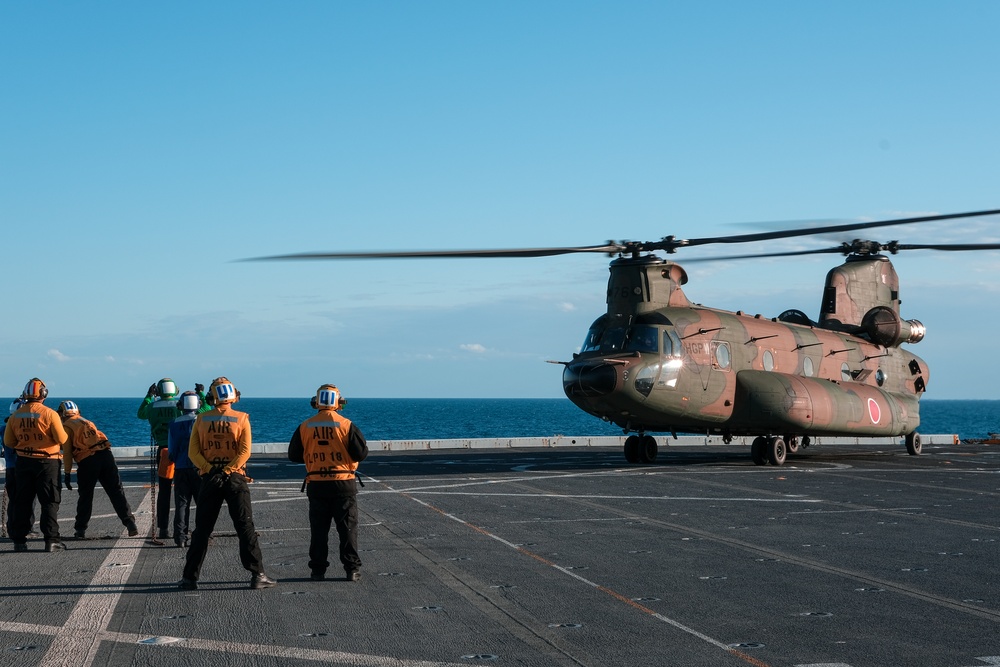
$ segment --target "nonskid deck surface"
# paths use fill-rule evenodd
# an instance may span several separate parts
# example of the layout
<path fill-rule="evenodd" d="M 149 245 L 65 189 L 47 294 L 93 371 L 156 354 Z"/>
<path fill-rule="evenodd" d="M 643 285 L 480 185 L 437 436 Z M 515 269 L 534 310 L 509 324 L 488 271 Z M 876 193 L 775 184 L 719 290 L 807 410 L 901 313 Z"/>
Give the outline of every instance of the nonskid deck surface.
<path fill-rule="evenodd" d="M 363 665 L 408 667 L 446 665 L 794 665 L 856 667 L 895 664 L 954 666 L 1000 665 L 1000 510 L 1000 449 L 992 445 L 926 446 L 920 458 L 882 446 L 816 451 L 790 458 L 784 467 L 754 466 L 744 449 L 706 447 L 662 452 L 657 465 L 626 466 L 619 452 L 569 449 L 398 453 L 374 452 L 362 466 L 360 549 L 364 564 L 362 581 L 344 582 L 335 563 L 322 583 L 309 580 L 307 502 L 300 490 L 303 469 L 275 456 L 251 458 L 254 513 L 268 575 L 280 581 L 276 588 L 250 591 L 228 515 L 223 513 L 196 592 L 178 590 L 184 550 L 127 537 L 99 489 L 87 541 L 68 540 L 65 553 L 44 553 L 40 539 L 30 542 L 31 552 L 14 554 L 9 540 L 0 540 L 0 659 L 3 665 Z M 120 462 L 127 493 L 146 536 L 150 526 L 148 465 L 138 460 Z M 64 490 L 59 522 L 62 535 L 71 535 L 76 493 Z"/>

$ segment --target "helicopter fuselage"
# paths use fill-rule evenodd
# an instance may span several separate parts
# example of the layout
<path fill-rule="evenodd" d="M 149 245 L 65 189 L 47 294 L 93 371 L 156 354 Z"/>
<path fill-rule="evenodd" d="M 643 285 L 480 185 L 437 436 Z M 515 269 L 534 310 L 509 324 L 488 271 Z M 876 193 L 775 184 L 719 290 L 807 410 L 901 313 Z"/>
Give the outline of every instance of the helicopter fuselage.
<path fill-rule="evenodd" d="M 910 335 L 910 324 L 898 320 L 898 304 L 869 304 L 889 325 L 890 333 L 876 324 L 835 320 L 823 325 L 812 323 L 801 311 L 788 311 L 775 319 L 690 304 L 679 287 L 687 279 L 680 266 L 651 256 L 612 261 L 607 313 L 593 323 L 580 353 L 566 364 L 563 377 L 565 394 L 584 411 L 616 424 L 627 432 L 680 432 L 721 434 L 727 437 L 781 434 L 786 436 L 831 435 L 895 436 L 913 433 L 920 423 L 918 400 L 930 376 L 926 362 L 898 345 L 923 336 L 922 326 L 914 322 L 920 336 Z"/>

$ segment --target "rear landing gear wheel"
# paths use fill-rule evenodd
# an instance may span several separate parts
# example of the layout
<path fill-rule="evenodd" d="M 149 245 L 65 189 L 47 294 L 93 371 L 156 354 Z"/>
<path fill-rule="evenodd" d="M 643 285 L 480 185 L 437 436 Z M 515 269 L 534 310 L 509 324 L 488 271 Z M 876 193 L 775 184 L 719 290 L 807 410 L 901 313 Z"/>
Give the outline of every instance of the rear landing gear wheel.
<path fill-rule="evenodd" d="M 921 439 L 919 434 L 915 432 L 908 434 L 905 438 L 905 445 L 909 454 L 915 456 L 921 454 L 922 448 Z"/>
<path fill-rule="evenodd" d="M 780 437 L 771 437 L 767 439 L 766 451 L 768 460 L 771 465 L 778 466 L 783 465 L 786 459 L 787 451 L 785 441 Z"/>
<path fill-rule="evenodd" d="M 762 466 L 768 463 L 766 449 L 767 439 L 762 436 L 758 436 L 752 441 L 751 448 L 751 457 L 755 465 Z"/>
<path fill-rule="evenodd" d="M 633 435 L 627 438 L 624 444 L 624 455 L 627 462 L 635 464 L 640 462 L 639 449 L 640 440 L 639 436 Z"/>
<path fill-rule="evenodd" d="M 799 450 L 799 439 L 797 436 L 787 435 L 784 439 L 788 455 L 789 454 L 796 454 Z"/>
<path fill-rule="evenodd" d="M 639 448 L 639 460 L 643 463 L 654 463 L 656 460 L 658 452 L 658 447 L 655 438 L 649 435 L 645 435 L 640 437 Z"/>

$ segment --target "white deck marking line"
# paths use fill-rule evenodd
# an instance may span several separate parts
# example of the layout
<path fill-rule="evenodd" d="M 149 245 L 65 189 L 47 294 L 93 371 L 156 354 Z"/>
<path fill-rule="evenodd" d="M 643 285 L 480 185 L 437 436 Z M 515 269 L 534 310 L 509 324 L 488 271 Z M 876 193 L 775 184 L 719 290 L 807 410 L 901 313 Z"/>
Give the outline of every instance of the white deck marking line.
<path fill-rule="evenodd" d="M 683 632 L 695 637 L 757 667 L 766 667 L 766 663 L 753 658 L 724 643 L 649 608 L 611 589 L 590 580 L 539 555 L 509 541 L 491 532 L 432 505 L 405 492 L 400 492 L 401 495 L 449 519 L 465 526 L 495 541 L 556 570 L 588 586 L 607 594 L 613 598 Z"/>
<path fill-rule="evenodd" d="M 419 660 L 410 660 L 393 657 L 294 647 L 286 647 L 274 645 L 259 645 L 237 642 L 161 637 L 161 639 L 174 639 L 178 641 L 160 644 L 150 644 L 149 650 L 172 650 L 183 649 L 220 652 L 253 657 L 263 656 L 289 659 L 314 661 L 329 664 L 356 665 L 366 667 L 468 667 L 467 663 L 438 662 Z M 0 631 L 27 634 L 43 634 L 59 638 L 62 629 L 56 626 L 41 626 L 23 623 L 0 621 Z M 151 638 L 147 635 L 103 630 L 92 634 L 97 642 L 106 641 L 124 644 L 138 644 Z"/>
<path fill-rule="evenodd" d="M 119 538 L 95 573 L 89 585 L 81 594 L 77 603 L 62 627 L 57 630 L 49 647 L 38 664 L 42 666 L 89 667 L 95 660 L 101 640 L 101 634 L 105 632 L 144 543 L 141 537 L 128 538 L 123 536 Z M 137 515 L 140 536 L 148 534 L 152 520 L 152 514 Z M 138 507 L 148 502 L 150 493 L 139 502 Z"/>
<path fill-rule="evenodd" d="M 605 500 L 637 500 L 719 502 L 746 502 L 812 504 L 824 502 L 819 499 L 787 498 L 720 497 L 687 497 L 587 494 L 529 493 L 505 493 L 471 492 L 404 490 L 396 492 L 417 495 L 475 496 L 480 497 L 564 498 L 569 499 L 579 498 Z"/>
<path fill-rule="evenodd" d="M 122 536 L 109 552 L 62 627 L 0 621 L 0 631 L 53 636 L 50 646 L 37 665 L 43 667 L 89 667 L 94 663 L 101 641 L 134 644 L 150 639 L 149 635 L 108 631 L 107 627 L 144 544 L 142 538 L 129 538 Z M 371 655 L 313 649 L 209 640 L 179 638 L 177 642 L 154 646 L 151 650 L 166 650 L 170 647 L 230 653 L 236 655 L 263 656 L 367 667 L 463 667 L 462 663 L 452 663 L 401 659 L 396 657 Z M 148 534 L 152 519 L 152 514 L 136 515 L 140 535 Z M 137 506 L 150 502 L 148 493 Z"/>

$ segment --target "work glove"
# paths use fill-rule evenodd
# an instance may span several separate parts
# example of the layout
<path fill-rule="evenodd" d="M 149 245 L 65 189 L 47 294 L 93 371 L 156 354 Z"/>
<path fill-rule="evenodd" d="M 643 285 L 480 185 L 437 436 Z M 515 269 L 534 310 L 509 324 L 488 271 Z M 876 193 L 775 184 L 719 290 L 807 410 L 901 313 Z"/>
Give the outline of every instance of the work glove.
<path fill-rule="evenodd" d="M 224 465 L 214 465 L 205 479 L 205 483 L 217 489 L 222 489 L 228 480 L 229 476 L 228 474 L 224 472 Z"/>
<path fill-rule="evenodd" d="M 147 393 L 146 397 L 149 398 L 155 396 L 157 391 L 157 387 L 156 383 L 152 383 L 154 384 L 151 384 L 147 392 Z"/>
<path fill-rule="evenodd" d="M 73 490 L 73 487 L 71 485 L 71 473 L 66 473 L 65 476 L 65 485 L 66 489 L 71 490 Z"/>

